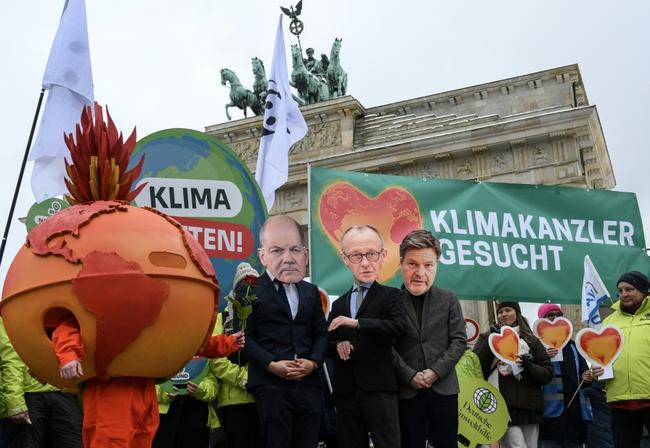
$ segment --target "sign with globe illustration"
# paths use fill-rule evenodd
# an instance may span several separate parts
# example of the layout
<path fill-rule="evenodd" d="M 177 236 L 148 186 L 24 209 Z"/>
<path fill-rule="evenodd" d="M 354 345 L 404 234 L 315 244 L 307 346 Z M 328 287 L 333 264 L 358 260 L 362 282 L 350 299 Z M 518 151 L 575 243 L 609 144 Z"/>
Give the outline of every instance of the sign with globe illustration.
<path fill-rule="evenodd" d="M 237 265 L 241 262 L 247 262 L 257 269 L 261 268 L 255 249 L 259 244 L 259 231 L 267 216 L 266 205 L 254 177 L 245 164 L 228 146 L 212 136 L 191 129 L 168 129 L 151 134 L 138 141 L 130 164 L 136 164 L 144 153 L 145 159 L 143 169 L 137 185 L 147 184 L 135 199 L 136 205 L 150 207 L 172 216 L 202 245 L 214 266 L 220 286 L 221 299 L 232 289 L 232 281 Z M 220 308 L 225 307 L 225 300 L 220 300 Z"/>
<path fill-rule="evenodd" d="M 488 414 L 494 413 L 497 409 L 497 400 L 494 394 L 489 390 L 485 388 L 479 388 L 474 391 L 473 396 L 474 402 L 479 409 L 485 413 Z"/>
<path fill-rule="evenodd" d="M 473 378 L 464 378 L 459 381 L 460 391 L 458 399 L 459 427 L 459 446 L 473 447 L 479 444 L 490 444 L 499 440 L 506 433 L 509 417 L 506 404 L 500 392 L 491 384 L 483 379 Z"/>
<path fill-rule="evenodd" d="M 37 203 L 33 204 L 29 210 L 25 222 L 27 232 L 30 232 L 34 227 L 42 222 L 49 217 L 70 206 L 69 205 L 66 200 L 57 198 L 49 198 Z"/>

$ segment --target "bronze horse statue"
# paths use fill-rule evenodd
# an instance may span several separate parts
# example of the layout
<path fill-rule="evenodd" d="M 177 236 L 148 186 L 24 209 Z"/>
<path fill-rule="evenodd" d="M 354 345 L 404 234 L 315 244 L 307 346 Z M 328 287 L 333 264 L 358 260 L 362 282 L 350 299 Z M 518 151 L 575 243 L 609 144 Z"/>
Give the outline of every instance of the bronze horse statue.
<path fill-rule="evenodd" d="M 330 97 L 334 98 L 346 95 L 347 85 L 347 74 L 340 65 L 340 51 L 342 39 L 338 38 L 335 38 L 330 55 L 329 65 L 327 69 L 327 76 L 329 87 Z"/>
<path fill-rule="evenodd" d="M 225 106 L 225 110 L 228 120 L 232 120 L 228 110 L 231 107 L 237 107 L 243 110 L 245 119 L 247 116 L 247 108 L 251 109 L 255 115 L 262 115 L 264 112 L 264 108 L 258 97 L 254 92 L 243 87 L 238 78 L 233 71 L 227 68 L 223 68 L 221 71 L 221 85 L 229 85 L 230 90 L 229 97 L 231 102 Z"/>
<path fill-rule="evenodd" d="M 291 45 L 293 68 L 291 75 L 291 85 L 297 89 L 300 96 L 307 104 L 311 104 L 329 99 L 329 90 L 326 82 L 322 80 L 317 76 L 307 70 L 304 64 L 302 54 L 300 48 L 296 45 Z"/>
<path fill-rule="evenodd" d="M 251 59 L 252 69 L 255 79 L 253 85 L 253 92 L 258 98 L 262 107 L 264 107 L 266 96 L 267 95 L 268 81 L 265 74 L 265 68 L 262 60 L 256 57 Z"/>

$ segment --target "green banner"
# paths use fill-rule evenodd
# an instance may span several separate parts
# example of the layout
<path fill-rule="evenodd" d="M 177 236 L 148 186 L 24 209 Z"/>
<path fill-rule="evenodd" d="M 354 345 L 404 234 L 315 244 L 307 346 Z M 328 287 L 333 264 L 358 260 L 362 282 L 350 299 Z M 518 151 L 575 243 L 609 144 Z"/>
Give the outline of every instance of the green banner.
<path fill-rule="evenodd" d="M 399 245 L 404 236 L 413 229 L 427 228 L 440 240 L 442 252 L 439 262 L 436 285 L 456 291 L 459 298 L 477 300 L 493 299 L 537 302 L 580 303 L 582 286 L 584 256 L 589 255 L 611 293 L 616 291 L 616 281 L 621 273 L 631 270 L 650 271 L 650 260 L 646 254 L 644 234 L 636 197 L 631 193 L 563 187 L 507 184 L 452 180 L 432 180 L 398 176 L 378 175 L 314 168 L 310 170 L 311 257 L 311 279 L 332 294 L 339 295 L 351 288 L 352 278 L 340 258 L 338 241 L 343 231 L 353 224 L 371 224 L 381 232 L 388 252 L 379 280 L 394 286 L 402 285 L 399 270 Z"/>

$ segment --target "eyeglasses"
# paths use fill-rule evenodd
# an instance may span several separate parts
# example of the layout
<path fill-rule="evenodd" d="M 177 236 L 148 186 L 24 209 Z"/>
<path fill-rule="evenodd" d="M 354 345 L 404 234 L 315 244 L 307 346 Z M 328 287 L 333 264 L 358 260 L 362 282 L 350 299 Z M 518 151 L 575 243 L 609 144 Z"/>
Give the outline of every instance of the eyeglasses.
<path fill-rule="evenodd" d="M 560 312 L 550 312 L 545 315 L 544 317 L 547 319 L 554 319 L 560 317 L 561 317 L 564 315 Z"/>
<path fill-rule="evenodd" d="M 278 258 L 284 256 L 287 251 L 294 257 L 300 256 L 303 252 L 305 248 L 304 246 L 300 247 L 298 246 L 287 249 L 277 247 L 273 247 L 268 250 L 269 254 L 273 257 Z"/>
<path fill-rule="evenodd" d="M 374 262 L 378 261 L 381 255 L 381 252 L 374 251 L 370 251 L 366 253 L 360 253 L 344 254 L 349 261 L 356 264 L 361 262 L 364 257 L 370 262 Z"/>

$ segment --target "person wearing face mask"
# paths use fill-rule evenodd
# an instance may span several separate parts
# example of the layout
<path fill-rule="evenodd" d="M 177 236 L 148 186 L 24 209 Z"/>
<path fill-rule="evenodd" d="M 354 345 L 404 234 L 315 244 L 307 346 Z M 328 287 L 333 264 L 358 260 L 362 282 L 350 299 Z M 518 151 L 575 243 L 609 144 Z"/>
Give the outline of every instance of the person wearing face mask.
<path fill-rule="evenodd" d="M 457 444 L 458 422 L 458 401 L 459 385 L 454 367 L 463 354 L 466 347 L 466 334 L 465 323 L 460 304 L 454 293 L 437 287 L 433 285 L 441 252 L 439 242 L 428 230 L 414 230 L 405 237 L 400 246 L 400 265 L 403 281 L 401 297 L 407 311 L 406 332 L 396 340 L 393 351 L 393 361 L 400 383 L 398 402 L 402 448 L 423 448 L 427 439 L 437 448 L 455 448 Z"/>
<path fill-rule="evenodd" d="M 505 400 L 510 416 L 508 430 L 501 441 L 501 448 L 537 448 L 539 425 L 543 421 L 544 400 L 541 388 L 552 379 L 553 375 L 550 360 L 541 342 L 534 335 L 526 319 L 522 316 L 519 303 L 506 301 L 497 304 L 497 321 L 488 332 L 480 335 L 474 349 L 480 359 L 484 377 L 499 389 Z M 519 366 L 524 370 L 520 373 L 514 376 L 511 366 L 496 359 L 488 344 L 488 337 L 490 332 L 499 333 L 502 326 L 510 326 L 519 334 L 520 342 Z"/>
<path fill-rule="evenodd" d="M 562 361 L 551 361 L 554 376 L 551 382 L 544 386 L 544 421 L 540 427 L 539 446 L 543 448 L 572 448 L 582 447 L 587 441 L 587 422 L 592 421 L 593 415 L 591 403 L 582 389 L 574 396 L 582 380 L 587 384 L 591 384 L 592 380 L 602 374 L 603 369 L 597 366 L 591 371 L 584 359 L 578 352 L 574 342 L 570 340 L 562 349 Z M 553 321 L 559 317 L 563 317 L 563 312 L 560 306 L 556 304 L 542 304 L 538 309 L 538 317 Z M 546 351 L 551 359 L 559 353 L 558 349 L 549 346 Z"/>
<path fill-rule="evenodd" d="M 613 368 L 614 378 L 606 380 L 606 397 L 611 410 L 612 429 L 615 447 L 636 447 L 640 444 L 643 426 L 650 431 L 650 301 L 648 297 L 650 282 L 645 274 L 638 271 L 632 271 L 622 274 L 617 283 L 619 299 L 611 308 L 615 311 L 602 321 L 606 325 L 613 325 L 622 330 L 624 337 L 623 347 L 621 353 L 614 363 Z"/>
<path fill-rule="evenodd" d="M 323 362 L 328 342 L 328 335 L 318 287 L 303 280 L 307 271 L 308 253 L 299 224 L 288 216 L 277 215 L 269 218 L 260 229 L 259 258 L 265 270 L 253 292 L 256 298 L 246 324 L 246 343 L 242 354 L 249 360 L 247 388 L 254 396 L 261 427 L 264 448 L 311 448 L 317 445 L 323 395 L 321 380 L 318 371 Z"/>
<path fill-rule="evenodd" d="M 377 282 L 387 252 L 383 244 L 383 238 L 377 229 L 369 225 L 355 225 L 346 230 L 341 237 L 341 257 L 353 277 L 353 288 L 333 302 L 329 318 L 330 344 L 329 351 L 335 360 L 335 379 L 334 394 L 336 402 L 339 439 L 341 448 L 360 448 L 369 446 L 368 433 L 375 448 L 400 448 L 400 436 L 397 397 L 398 386 L 392 362 L 392 346 L 394 340 L 402 335 L 405 329 L 405 313 L 399 290 Z"/>

